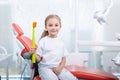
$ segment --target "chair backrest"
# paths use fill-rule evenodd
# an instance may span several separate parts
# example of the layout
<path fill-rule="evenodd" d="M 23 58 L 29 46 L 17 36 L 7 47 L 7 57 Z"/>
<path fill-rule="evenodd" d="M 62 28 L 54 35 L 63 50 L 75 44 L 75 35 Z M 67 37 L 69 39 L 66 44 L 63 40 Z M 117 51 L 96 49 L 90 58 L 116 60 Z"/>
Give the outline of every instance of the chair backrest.
<path fill-rule="evenodd" d="M 22 57 L 24 53 L 29 52 L 32 47 L 32 40 L 29 38 L 25 36 L 24 37 L 24 33 L 23 30 L 19 27 L 20 26 L 15 23 L 12 24 L 12 25 L 15 30 L 17 33 L 17 34 L 16 38 L 21 42 L 24 47 L 23 52 L 22 50 L 21 55 Z"/>
<path fill-rule="evenodd" d="M 20 25 L 18 25 L 14 23 L 13 22 L 12 26 L 20 37 L 22 35 L 24 34 L 23 30 L 18 26 Z"/>

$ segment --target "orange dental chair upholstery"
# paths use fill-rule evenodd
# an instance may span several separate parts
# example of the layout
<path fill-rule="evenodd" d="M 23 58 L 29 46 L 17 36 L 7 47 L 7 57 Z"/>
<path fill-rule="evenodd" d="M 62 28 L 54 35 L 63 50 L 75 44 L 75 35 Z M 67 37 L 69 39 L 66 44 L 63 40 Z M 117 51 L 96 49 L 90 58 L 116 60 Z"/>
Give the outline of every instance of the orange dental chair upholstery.
<path fill-rule="evenodd" d="M 22 29 L 16 24 L 13 23 L 12 25 L 15 30 L 17 33 L 17 34 L 16 38 L 21 42 L 24 47 L 24 48 L 21 53 L 21 56 L 25 59 L 26 59 L 30 58 L 30 54 L 26 52 L 29 52 L 32 47 L 32 45 L 31 47 L 32 43 L 31 39 L 23 35 L 24 33 Z"/>
<path fill-rule="evenodd" d="M 79 79 L 92 80 L 119 80 L 117 77 L 110 73 L 101 71 L 99 70 L 89 68 L 82 66 L 73 65 L 69 65 L 64 67 L 67 69 L 74 75 Z"/>
<path fill-rule="evenodd" d="M 64 67 L 68 70 L 75 76 L 79 79 L 90 80 L 120 80 L 118 78 L 111 73 L 105 72 L 98 70 L 85 67 L 81 66 L 73 65 L 68 65 Z M 12 25 L 15 30 L 18 34 L 16 38 L 23 44 L 24 48 L 21 53 L 21 56 L 25 59 L 29 59 L 30 56 L 29 53 L 26 53 L 30 51 L 30 48 L 32 48 L 32 43 L 31 39 L 30 39 L 22 34 L 24 34 L 24 32 L 22 30 L 17 24 L 13 23 Z M 41 80 L 39 76 L 39 75 L 38 71 L 36 75 L 37 77 L 34 78 L 34 80 Z"/>

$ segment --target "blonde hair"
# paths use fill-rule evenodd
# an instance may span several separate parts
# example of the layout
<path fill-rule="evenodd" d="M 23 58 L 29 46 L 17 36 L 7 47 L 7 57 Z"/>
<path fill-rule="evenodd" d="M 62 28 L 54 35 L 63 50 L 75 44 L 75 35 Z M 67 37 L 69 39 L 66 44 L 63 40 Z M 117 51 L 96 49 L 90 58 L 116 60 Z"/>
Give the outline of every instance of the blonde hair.
<path fill-rule="evenodd" d="M 45 24 L 44 22 L 45 26 L 47 25 L 47 21 L 51 18 L 55 18 L 59 20 L 59 22 L 61 27 L 61 20 L 59 16 L 57 15 L 48 15 L 45 20 Z M 40 39 L 48 35 L 49 34 L 48 31 L 44 30 L 40 38 Z"/>

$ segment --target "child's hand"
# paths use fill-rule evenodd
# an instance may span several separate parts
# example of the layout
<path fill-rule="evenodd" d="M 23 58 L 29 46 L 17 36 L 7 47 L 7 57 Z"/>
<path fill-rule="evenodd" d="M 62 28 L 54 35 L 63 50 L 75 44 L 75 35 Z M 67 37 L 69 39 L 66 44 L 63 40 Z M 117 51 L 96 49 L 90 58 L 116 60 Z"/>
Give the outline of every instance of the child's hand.
<path fill-rule="evenodd" d="M 59 75 L 61 72 L 62 68 L 58 67 L 54 67 L 56 68 L 53 68 L 53 72 L 57 75 Z"/>
<path fill-rule="evenodd" d="M 30 54 L 36 53 L 36 49 L 35 48 L 31 48 L 30 50 Z"/>

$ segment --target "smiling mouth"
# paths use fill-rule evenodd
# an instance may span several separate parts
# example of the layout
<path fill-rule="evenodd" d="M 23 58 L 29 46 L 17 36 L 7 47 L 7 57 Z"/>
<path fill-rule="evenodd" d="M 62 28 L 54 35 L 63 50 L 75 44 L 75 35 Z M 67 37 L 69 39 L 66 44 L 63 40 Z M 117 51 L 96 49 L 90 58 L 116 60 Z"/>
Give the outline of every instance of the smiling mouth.
<path fill-rule="evenodd" d="M 55 31 L 50 31 L 53 32 L 57 32 Z"/>

